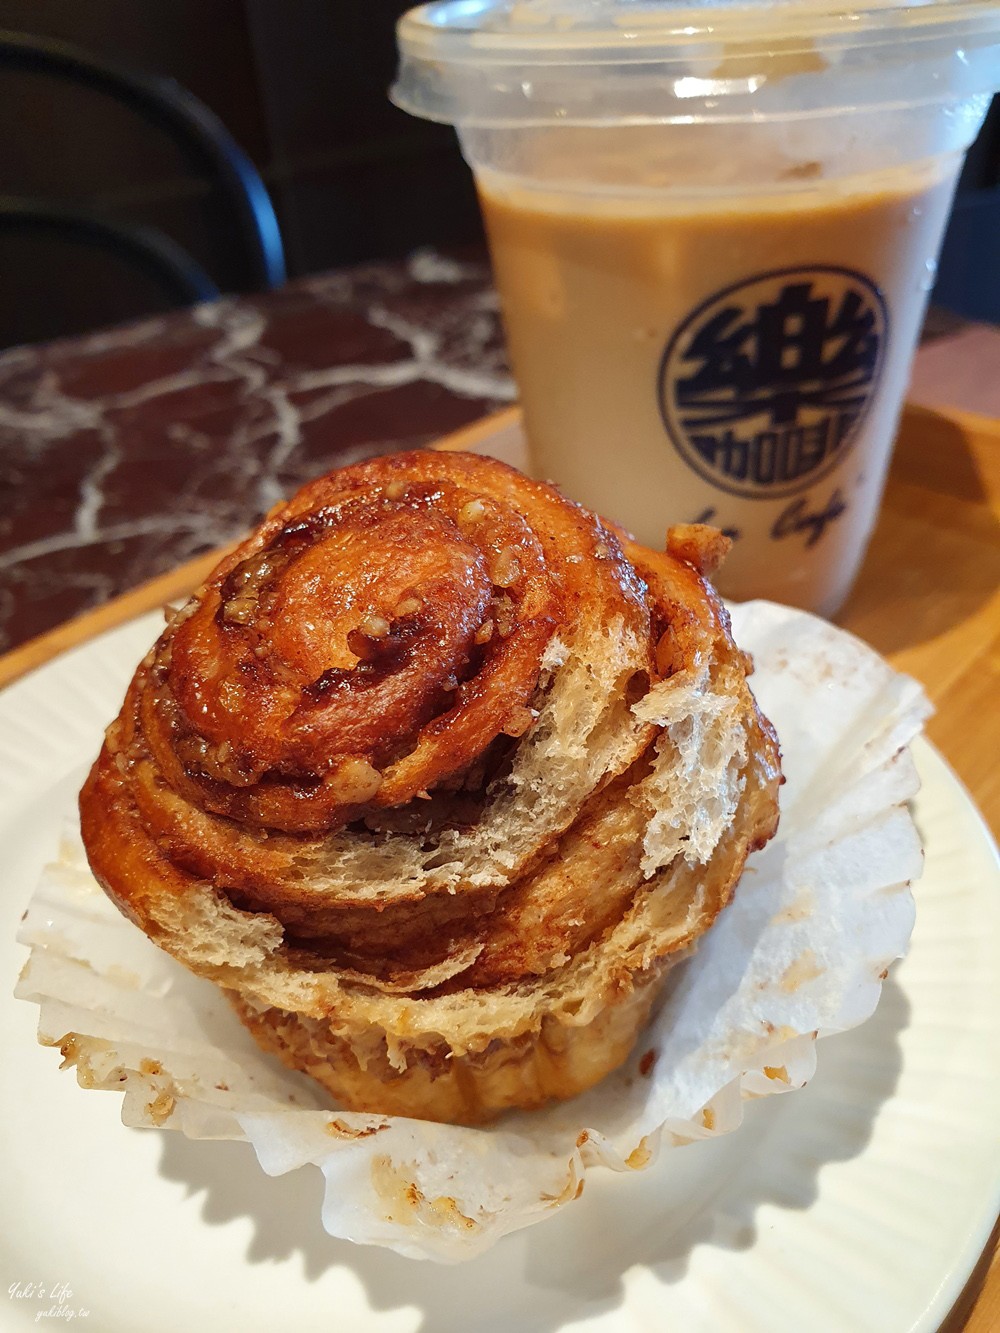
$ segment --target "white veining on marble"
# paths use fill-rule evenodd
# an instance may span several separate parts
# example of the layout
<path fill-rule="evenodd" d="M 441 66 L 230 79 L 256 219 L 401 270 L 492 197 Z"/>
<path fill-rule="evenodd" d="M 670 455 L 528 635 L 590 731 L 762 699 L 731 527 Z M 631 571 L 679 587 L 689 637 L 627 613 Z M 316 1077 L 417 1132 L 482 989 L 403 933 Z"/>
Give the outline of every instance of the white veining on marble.
<path fill-rule="evenodd" d="M 31 409 L 26 410 L 14 406 L 0 398 L 0 428 L 25 433 L 36 447 L 100 425 L 100 410 L 92 403 L 75 399 L 62 393 L 55 375 L 50 371 L 44 371 L 39 378 Z M 15 349 L 16 355 L 6 353 L 0 354 L 0 367 L 11 355 L 15 368 L 24 364 L 24 354 L 32 349 Z"/>
<path fill-rule="evenodd" d="M 65 551 L 80 550 L 90 545 L 111 543 L 151 534 L 172 534 L 182 530 L 193 531 L 203 526 L 200 515 L 166 515 L 152 516 L 107 526 L 88 536 L 75 530 L 56 534 L 0 553 L 0 571 L 15 568 L 46 556 Z"/>
<path fill-rule="evenodd" d="M 83 478 L 80 484 L 80 498 L 74 515 L 73 530 L 84 543 L 97 540 L 99 532 L 98 521 L 104 502 L 104 481 L 115 469 L 121 460 L 121 448 L 111 431 L 103 430 L 102 434 L 104 454 Z"/>
<path fill-rule="evenodd" d="M 415 281 L 423 283 L 458 283 L 470 278 L 476 279 L 482 271 L 479 265 L 463 263 L 451 257 L 442 255 L 429 248 L 422 248 L 412 254 L 408 262 L 408 272 Z"/>
<path fill-rule="evenodd" d="M 497 375 L 448 364 L 440 359 L 440 335 L 377 304 L 369 307 L 366 317 L 373 326 L 385 329 L 410 345 L 413 360 L 401 364 L 408 367 L 408 379 L 421 379 L 440 384 L 453 392 L 471 397 L 495 397 L 503 401 L 513 401 L 516 392 L 508 374 Z M 484 325 L 478 318 L 469 330 L 470 338 L 481 332 Z"/>
<path fill-rule="evenodd" d="M 457 424 L 456 405 L 468 400 L 465 419 L 513 400 L 515 391 L 505 361 L 494 294 L 484 265 L 420 250 L 407 262 L 320 275 L 263 298 L 227 298 L 174 315 L 41 347 L 16 348 L 0 355 L 0 651 L 11 639 L 7 630 L 28 600 L 58 609 L 59 618 L 92 605 L 204 549 L 228 542 L 303 481 L 331 466 L 392 448 L 414 447 Z M 107 357 L 119 385 L 100 392 Z"/>
<path fill-rule="evenodd" d="M 75 353 L 88 357 L 93 357 L 107 351 L 117 352 L 126 347 L 131 348 L 154 342 L 161 337 L 167 327 L 167 317 L 161 315 L 138 320 L 128 325 L 99 330 L 53 345 L 57 347 L 66 346 L 71 342 Z M 27 354 L 29 359 L 33 357 L 35 349 L 31 347 L 16 349 Z"/>
<path fill-rule="evenodd" d="M 289 401 L 287 389 L 273 388 L 264 392 L 262 396 L 272 407 L 276 439 L 257 480 L 256 487 L 258 508 L 264 513 L 284 498 L 285 491 L 277 479 L 301 440 L 301 414 Z"/>

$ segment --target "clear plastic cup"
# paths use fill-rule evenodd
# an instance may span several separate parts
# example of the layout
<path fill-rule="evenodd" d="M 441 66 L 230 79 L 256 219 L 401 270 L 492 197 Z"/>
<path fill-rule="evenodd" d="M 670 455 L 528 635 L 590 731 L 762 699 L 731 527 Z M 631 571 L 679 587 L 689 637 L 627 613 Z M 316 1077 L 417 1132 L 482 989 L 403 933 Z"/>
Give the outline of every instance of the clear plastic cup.
<path fill-rule="evenodd" d="M 703 521 L 722 527 L 736 539 L 719 584 L 733 598 L 764 596 L 833 615 L 850 591 L 875 521 L 911 361 L 958 172 L 1000 79 L 1000 3 L 936 0 L 904 6 L 876 0 L 860 11 L 835 2 L 683 5 L 636 0 L 449 0 L 412 10 L 399 22 L 400 72 L 391 96 L 414 114 L 454 123 L 478 187 L 535 470 L 650 543 L 661 544 L 669 523 Z"/>

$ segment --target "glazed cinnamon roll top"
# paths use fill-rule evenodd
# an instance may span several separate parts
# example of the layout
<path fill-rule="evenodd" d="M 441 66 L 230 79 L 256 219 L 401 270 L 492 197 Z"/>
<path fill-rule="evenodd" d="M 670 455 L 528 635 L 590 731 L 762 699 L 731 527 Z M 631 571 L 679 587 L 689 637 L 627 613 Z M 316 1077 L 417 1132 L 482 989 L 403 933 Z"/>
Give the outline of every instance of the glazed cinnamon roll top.
<path fill-rule="evenodd" d="M 470 460 L 406 455 L 350 469 L 310 485 L 222 566 L 158 652 L 142 706 L 142 726 L 152 753 L 171 788 L 214 813 L 286 832 L 317 832 L 350 823 L 370 807 L 394 807 L 466 773 L 498 735 L 523 733 L 539 677 L 543 653 L 565 611 L 583 598 L 601 533 L 572 506 L 559 504 L 520 477 Z M 636 581 L 623 564 L 599 579 L 594 611 L 605 612 L 619 599 L 638 622 L 644 612 Z"/>

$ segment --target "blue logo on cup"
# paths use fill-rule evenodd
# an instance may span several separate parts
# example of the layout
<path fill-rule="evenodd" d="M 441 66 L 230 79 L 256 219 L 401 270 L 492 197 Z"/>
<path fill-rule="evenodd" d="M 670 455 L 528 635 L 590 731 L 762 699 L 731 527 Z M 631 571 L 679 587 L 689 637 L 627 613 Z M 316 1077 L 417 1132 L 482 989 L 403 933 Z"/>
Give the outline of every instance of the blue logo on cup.
<path fill-rule="evenodd" d="M 658 390 L 661 413 L 670 438 L 687 463 L 709 483 L 729 493 L 750 498 L 779 498 L 799 493 L 832 470 L 850 450 L 879 381 L 888 335 L 888 313 L 882 293 L 867 276 L 845 268 L 819 266 L 771 271 L 725 289 L 697 308 L 674 333 L 661 359 Z"/>

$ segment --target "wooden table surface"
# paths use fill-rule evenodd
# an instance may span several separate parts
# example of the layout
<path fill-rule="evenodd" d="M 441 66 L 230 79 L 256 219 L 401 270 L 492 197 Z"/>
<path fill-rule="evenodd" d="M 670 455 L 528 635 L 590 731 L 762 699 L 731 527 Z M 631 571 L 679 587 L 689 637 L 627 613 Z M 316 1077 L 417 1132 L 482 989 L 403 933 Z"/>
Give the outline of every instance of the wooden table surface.
<path fill-rule="evenodd" d="M 919 679 L 937 709 L 927 728 L 929 736 L 962 779 L 995 833 L 1000 825 L 1000 422 L 971 413 L 910 407 L 905 414 L 877 530 L 854 594 L 837 620 L 872 645 L 895 666 Z M 205 576 L 217 557 L 206 555 L 0 657 L 0 687 L 77 643 L 190 590 Z M 1000 1257 L 995 1236 L 943 1329 L 950 1333 L 995 1333 L 1000 1327 Z M 518 449 L 518 415 L 513 408 L 449 438 L 444 447 L 480 447 L 499 438 L 509 453 Z"/>
<path fill-rule="evenodd" d="M 959 412 L 940 415 L 927 409 L 908 409 L 893 460 L 882 512 L 858 585 L 838 621 L 923 684 L 937 711 L 927 727 L 928 734 L 968 787 L 995 834 L 1000 830 L 1000 521 L 1000 421 Z"/>
<path fill-rule="evenodd" d="M 912 407 L 906 413 L 891 468 L 882 513 L 857 586 L 838 622 L 877 648 L 895 666 L 920 680 L 937 710 L 926 727 L 929 736 L 966 785 L 995 835 L 1000 831 L 1000 447 L 1000 421 L 954 410 L 945 415 Z M 998 1333 L 1000 1321 L 1000 1223 L 942 1333 Z"/>

